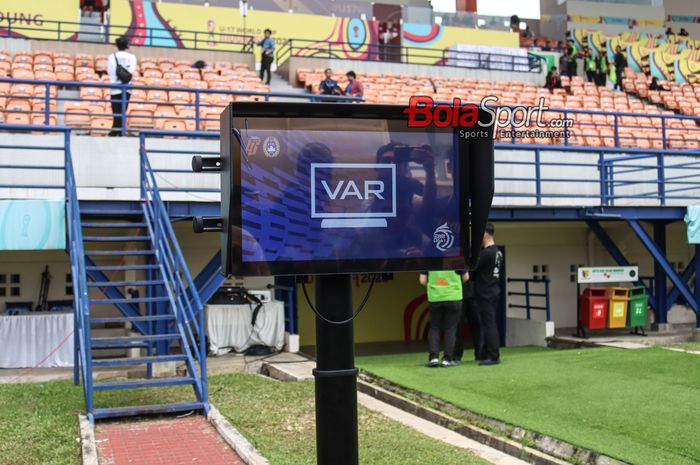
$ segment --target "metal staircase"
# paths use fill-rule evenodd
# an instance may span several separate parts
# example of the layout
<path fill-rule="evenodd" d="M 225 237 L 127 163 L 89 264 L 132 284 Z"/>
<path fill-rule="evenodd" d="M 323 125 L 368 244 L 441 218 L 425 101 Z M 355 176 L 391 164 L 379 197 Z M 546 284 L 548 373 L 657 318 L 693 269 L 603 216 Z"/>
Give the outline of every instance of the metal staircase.
<path fill-rule="evenodd" d="M 67 220 L 76 313 L 75 332 L 76 342 L 75 384 L 82 378 L 88 416 L 92 420 L 124 416 L 197 410 L 208 411 L 205 333 L 203 306 L 183 257 L 146 156 L 143 152 L 141 158 L 142 200 L 137 208 L 118 211 L 80 210 L 70 156 L 67 154 L 66 175 Z M 171 386 L 188 385 L 193 386 L 193 400 L 185 402 L 117 407 L 96 407 L 94 392 L 99 391 Z M 140 367 L 141 378 L 99 382 L 94 378 L 93 367 Z M 184 367 L 186 374 L 167 377 L 154 377 L 154 367 L 169 362 L 168 370 L 155 370 L 155 374 L 165 371 L 174 374 L 172 362 Z M 97 328 L 108 328 L 121 334 L 96 337 Z"/>

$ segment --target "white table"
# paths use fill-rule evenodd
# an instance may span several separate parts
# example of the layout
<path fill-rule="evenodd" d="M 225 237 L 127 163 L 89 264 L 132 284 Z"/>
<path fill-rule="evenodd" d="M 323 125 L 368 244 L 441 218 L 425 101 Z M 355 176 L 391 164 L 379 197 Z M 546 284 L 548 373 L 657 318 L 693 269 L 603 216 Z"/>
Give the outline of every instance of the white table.
<path fill-rule="evenodd" d="M 252 311 L 249 305 L 205 305 L 206 317 L 207 335 L 209 339 L 209 353 L 215 355 L 222 355 L 231 351 L 242 352 L 254 345 L 262 345 L 281 350 L 284 345 L 284 333 L 285 329 L 284 312 L 284 303 L 280 301 L 272 301 L 263 305 L 258 314 L 254 329 L 251 325 L 252 317 Z"/>
<path fill-rule="evenodd" d="M 74 316 L 72 312 L 42 312 L 19 315 L 0 315 L 0 368 L 28 368 L 33 367 L 43 360 L 39 367 L 73 367 L 74 340 L 73 333 Z"/>

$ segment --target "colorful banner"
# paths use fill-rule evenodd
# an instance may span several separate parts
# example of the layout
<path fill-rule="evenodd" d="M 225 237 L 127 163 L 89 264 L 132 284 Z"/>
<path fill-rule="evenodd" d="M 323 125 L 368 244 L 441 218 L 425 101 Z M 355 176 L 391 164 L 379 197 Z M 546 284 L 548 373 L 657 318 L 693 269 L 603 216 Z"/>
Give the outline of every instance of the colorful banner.
<path fill-rule="evenodd" d="M 633 18 L 591 15 L 567 15 L 567 22 L 590 24 L 603 24 L 625 26 L 664 27 L 664 18 Z"/>
<path fill-rule="evenodd" d="M 113 0 L 111 10 L 111 34 L 129 34 L 133 45 L 152 45 L 187 48 L 204 48 L 216 50 L 240 50 L 240 43 L 244 38 L 228 36 L 234 34 L 262 37 L 264 29 L 270 28 L 279 48 L 288 39 L 300 39 L 295 45 L 295 55 L 308 56 L 318 53 L 328 57 L 328 43 L 336 44 L 330 48 L 332 54 L 339 58 L 362 59 L 366 57 L 370 46 L 378 43 L 377 22 L 355 18 L 324 16 L 269 11 L 249 10 L 244 20 L 238 8 L 211 7 L 177 3 L 157 3 L 140 0 Z M 507 32 L 414 24 L 403 24 L 402 37 L 403 45 L 437 50 L 427 50 L 419 56 L 410 57 L 410 62 L 432 64 L 440 62 L 443 58 L 442 50 L 459 43 L 512 47 L 519 47 L 518 34 Z M 260 49 L 256 46 L 256 52 L 259 58 Z M 239 42 L 235 46 L 226 42 Z"/>
<path fill-rule="evenodd" d="M 62 40 L 69 40 L 73 38 L 79 29 L 80 13 L 79 0 L 0 0 L 0 37 L 30 38 Z M 57 22 L 63 23 L 59 29 Z"/>
<path fill-rule="evenodd" d="M 66 245 L 65 214 L 65 200 L 0 200 L 0 250 L 36 250 L 65 249 Z"/>

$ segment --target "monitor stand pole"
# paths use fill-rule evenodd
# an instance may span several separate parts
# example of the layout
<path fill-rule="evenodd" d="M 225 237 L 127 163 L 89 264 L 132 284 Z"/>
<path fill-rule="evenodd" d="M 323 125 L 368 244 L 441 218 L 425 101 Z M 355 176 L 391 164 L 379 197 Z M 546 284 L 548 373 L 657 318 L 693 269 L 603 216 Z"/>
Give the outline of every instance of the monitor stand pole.
<path fill-rule="evenodd" d="M 314 371 L 315 381 L 317 452 L 317 465 L 358 465 L 357 375 L 358 371 L 354 364 L 353 322 L 340 325 L 329 324 L 316 315 L 316 351 L 317 367 Z M 319 275 L 315 277 L 316 308 L 321 315 L 330 321 L 343 321 L 353 316 L 351 275 L 345 274 L 338 275 Z"/>

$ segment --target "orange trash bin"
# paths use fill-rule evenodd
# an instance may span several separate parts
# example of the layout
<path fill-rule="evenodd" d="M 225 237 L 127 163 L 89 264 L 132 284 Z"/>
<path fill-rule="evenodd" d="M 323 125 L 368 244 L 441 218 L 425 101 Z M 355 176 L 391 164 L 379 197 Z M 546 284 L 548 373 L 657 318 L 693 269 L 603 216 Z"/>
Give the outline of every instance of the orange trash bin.
<path fill-rule="evenodd" d="M 629 288 L 608 288 L 606 291 L 606 297 L 609 299 L 607 325 L 608 328 L 622 328 L 626 327 L 627 321 L 627 315 L 629 299 Z"/>

